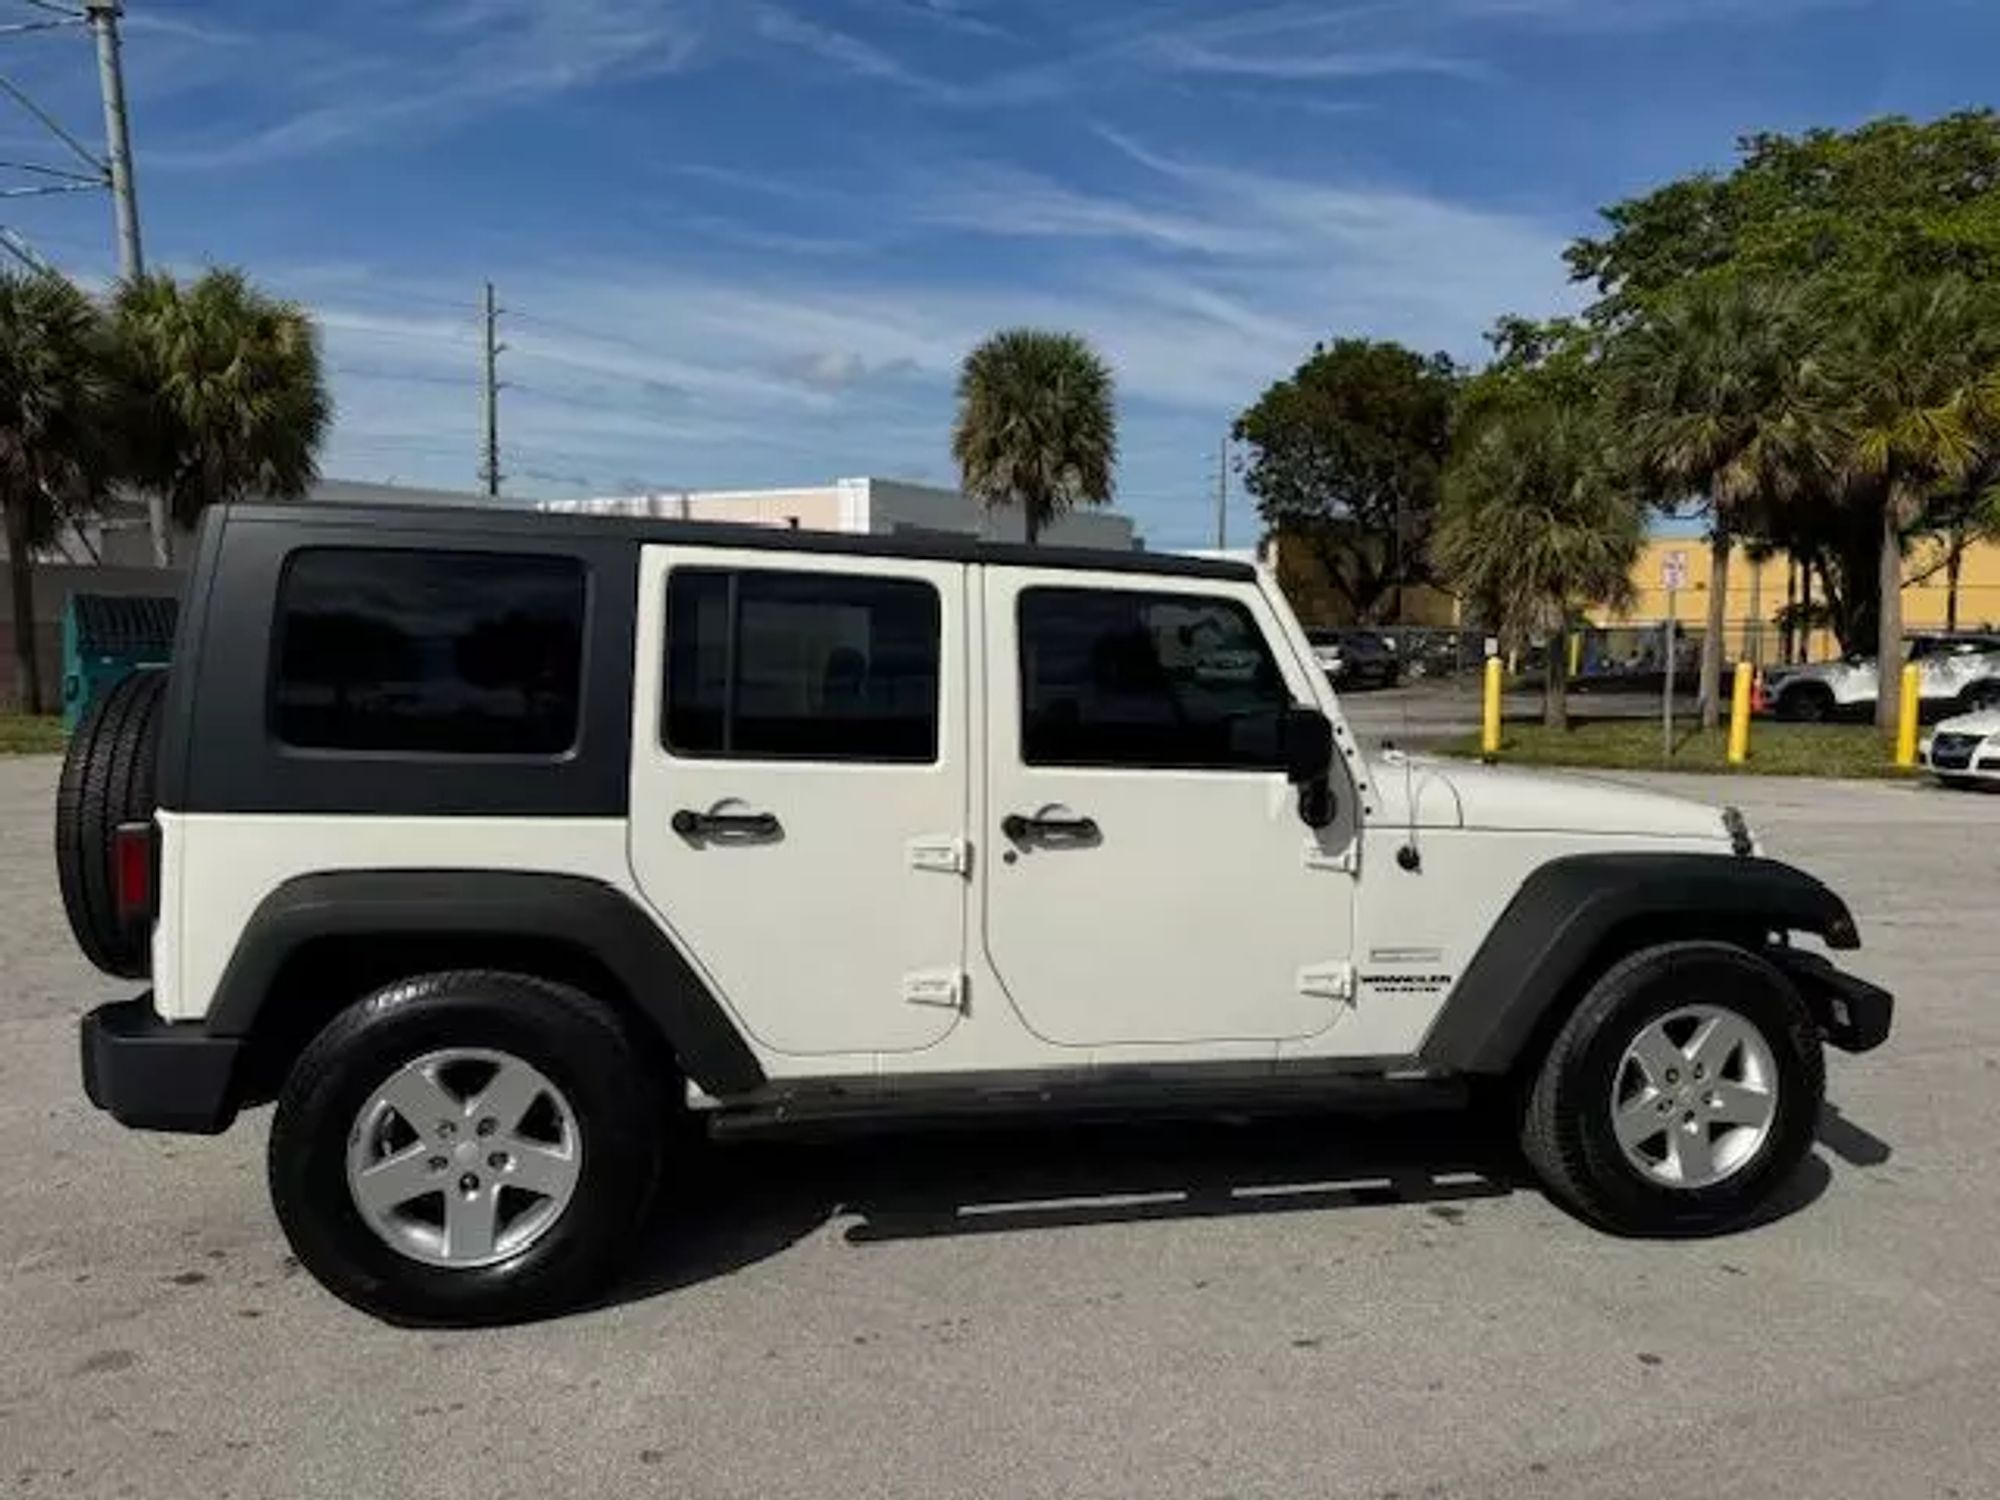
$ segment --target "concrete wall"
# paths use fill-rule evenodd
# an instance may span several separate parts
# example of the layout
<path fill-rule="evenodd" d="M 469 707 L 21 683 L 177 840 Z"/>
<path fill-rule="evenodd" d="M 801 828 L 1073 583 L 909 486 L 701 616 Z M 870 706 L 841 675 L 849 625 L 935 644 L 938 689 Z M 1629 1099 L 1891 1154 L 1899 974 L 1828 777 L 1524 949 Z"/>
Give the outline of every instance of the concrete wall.
<path fill-rule="evenodd" d="M 560 513 L 589 513 L 737 523 L 822 530 L 843 530 L 842 497 L 836 488 L 826 486 L 762 491 L 668 492 L 636 496 L 544 501 L 537 508 Z"/>
<path fill-rule="evenodd" d="M 975 535 L 998 541 L 1022 541 L 1025 527 L 1018 512 L 983 513 L 955 489 L 863 477 L 838 479 L 832 485 L 758 490 L 670 492 L 636 496 L 542 501 L 538 507 L 548 511 L 662 517 L 834 531 L 885 534 L 913 530 Z M 1111 511 L 1089 510 L 1069 514 L 1042 536 L 1049 545 L 1131 550 L 1139 545 L 1130 517 Z"/>
<path fill-rule="evenodd" d="M 1018 542 L 1025 539 L 1025 522 L 1017 510 L 982 511 L 957 490 L 892 480 L 868 479 L 869 529 L 881 534 L 904 528 L 973 533 L 989 540 Z M 1070 512 L 1042 534 L 1041 541 L 1047 545 L 1132 550 L 1139 545 L 1131 518 L 1114 511 L 1087 509 Z"/>

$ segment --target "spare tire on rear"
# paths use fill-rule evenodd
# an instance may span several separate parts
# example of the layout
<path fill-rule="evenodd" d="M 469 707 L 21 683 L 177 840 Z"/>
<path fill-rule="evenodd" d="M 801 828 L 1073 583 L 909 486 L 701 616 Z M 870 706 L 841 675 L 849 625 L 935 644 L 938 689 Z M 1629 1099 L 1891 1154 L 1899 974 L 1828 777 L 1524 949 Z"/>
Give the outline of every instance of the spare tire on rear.
<path fill-rule="evenodd" d="M 122 920 L 117 907 L 114 838 L 120 824 L 150 820 L 154 813 L 161 712 L 167 673 L 155 669 L 135 671 L 115 684 L 88 712 L 69 742 L 57 794 L 55 848 L 60 888 L 70 923 L 83 953 L 101 970 L 126 978 L 143 978 L 150 970 L 150 934 L 147 923 Z"/>

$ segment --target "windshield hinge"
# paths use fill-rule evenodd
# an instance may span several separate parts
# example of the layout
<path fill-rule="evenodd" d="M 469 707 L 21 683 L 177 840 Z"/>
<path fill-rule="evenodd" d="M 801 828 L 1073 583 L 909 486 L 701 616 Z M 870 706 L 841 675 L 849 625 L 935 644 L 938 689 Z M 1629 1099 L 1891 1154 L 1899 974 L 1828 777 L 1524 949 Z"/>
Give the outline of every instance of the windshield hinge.
<path fill-rule="evenodd" d="M 1313 997 L 1352 1002 L 1355 990 L 1355 978 L 1352 964 L 1345 961 L 1306 966 L 1298 972 L 1297 987 L 1301 994 Z"/>

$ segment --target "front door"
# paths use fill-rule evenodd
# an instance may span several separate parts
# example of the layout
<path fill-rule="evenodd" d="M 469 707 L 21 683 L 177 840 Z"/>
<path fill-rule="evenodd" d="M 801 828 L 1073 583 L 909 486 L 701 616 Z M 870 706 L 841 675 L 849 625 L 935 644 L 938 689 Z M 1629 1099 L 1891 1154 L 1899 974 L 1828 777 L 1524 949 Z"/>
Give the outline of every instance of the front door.
<path fill-rule="evenodd" d="M 629 854 L 640 889 L 753 1037 L 776 1052 L 814 1054 L 915 1051 L 940 1041 L 960 1016 L 967 891 L 964 856 L 968 787 L 964 566 L 947 563 L 650 545 L 642 552 Z"/>
<path fill-rule="evenodd" d="M 1277 720 L 1292 703 L 1315 701 L 1305 672 L 1254 586 L 1120 575 L 1056 574 L 989 567 L 983 584 L 989 655 L 986 848 L 997 853 L 982 862 L 988 956 L 1024 1022 L 1045 1039 L 1078 1047 L 1306 1038 L 1329 1027 L 1337 1015 L 1351 945 L 1353 881 L 1339 859 L 1354 830 L 1352 787 L 1336 769 L 1343 817 L 1321 836 L 1301 823 L 1278 749 Z"/>

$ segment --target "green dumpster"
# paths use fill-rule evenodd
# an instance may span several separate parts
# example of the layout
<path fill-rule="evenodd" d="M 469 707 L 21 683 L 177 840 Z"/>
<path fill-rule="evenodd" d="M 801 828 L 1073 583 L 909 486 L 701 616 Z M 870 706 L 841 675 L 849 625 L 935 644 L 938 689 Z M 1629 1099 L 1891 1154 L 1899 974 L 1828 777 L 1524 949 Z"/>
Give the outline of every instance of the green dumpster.
<path fill-rule="evenodd" d="M 177 616 L 176 596 L 124 596 L 80 593 L 68 596 L 62 616 L 63 706 L 65 729 L 72 732 L 93 703 L 117 681 L 136 669 L 168 663 Z"/>

